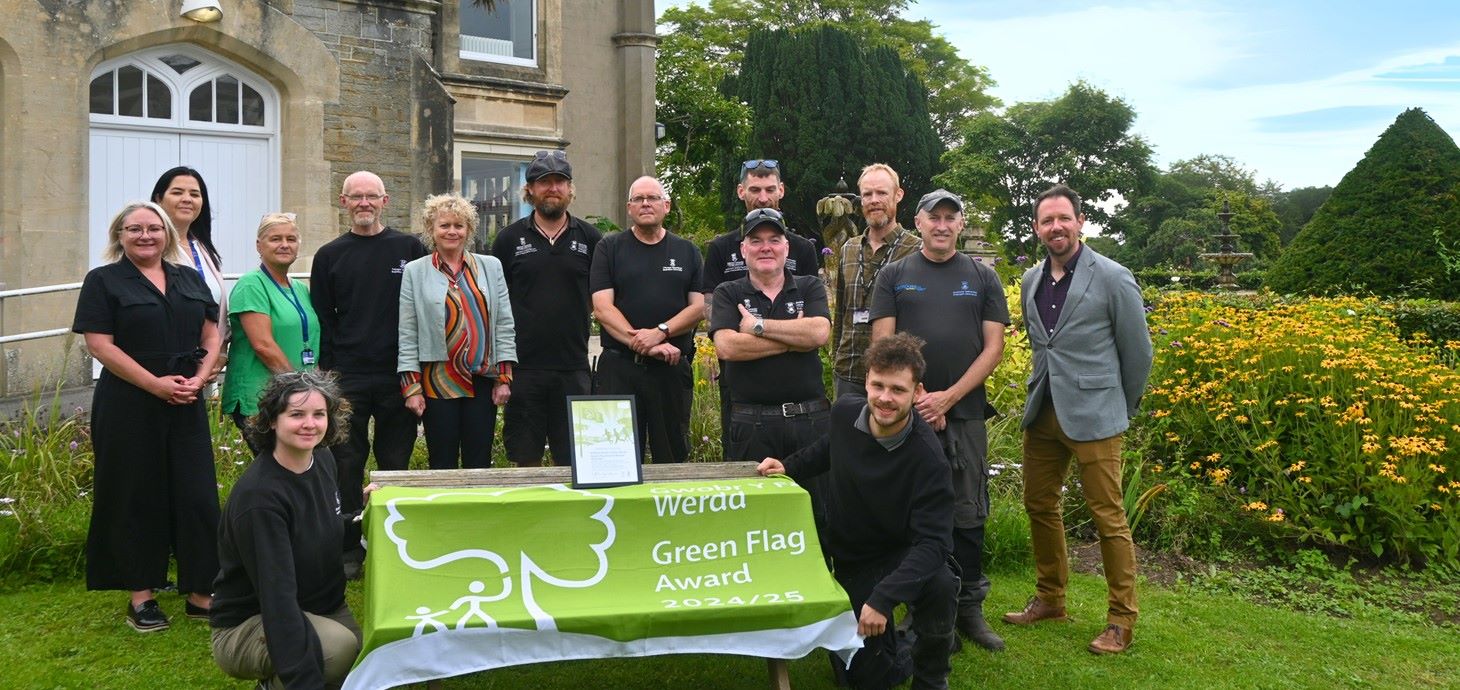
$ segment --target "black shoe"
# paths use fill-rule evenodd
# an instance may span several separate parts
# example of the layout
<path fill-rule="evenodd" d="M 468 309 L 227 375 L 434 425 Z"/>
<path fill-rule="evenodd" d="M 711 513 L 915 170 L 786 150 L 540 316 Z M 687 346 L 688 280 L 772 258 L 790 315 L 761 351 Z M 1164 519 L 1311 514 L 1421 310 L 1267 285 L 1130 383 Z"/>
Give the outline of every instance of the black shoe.
<path fill-rule="evenodd" d="M 206 621 L 210 621 L 210 608 L 201 607 L 194 604 L 190 601 L 185 601 L 185 611 L 188 618 L 195 620 Z"/>
<path fill-rule="evenodd" d="M 127 614 L 127 622 L 134 630 L 143 633 L 165 630 L 170 626 L 169 620 L 161 610 L 155 599 L 148 599 L 138 607 L 134 607 L 129 603 L 126 608 Z"/>
<path fill-rule="evenodd" d="M 1005 650 L 1005 641 L 989 627 L 983 616 L 981 603 L 964 611 L 964 615 L 959 615 L 956 622 L 957 631 L 985 650 L 996 652 Z"/>

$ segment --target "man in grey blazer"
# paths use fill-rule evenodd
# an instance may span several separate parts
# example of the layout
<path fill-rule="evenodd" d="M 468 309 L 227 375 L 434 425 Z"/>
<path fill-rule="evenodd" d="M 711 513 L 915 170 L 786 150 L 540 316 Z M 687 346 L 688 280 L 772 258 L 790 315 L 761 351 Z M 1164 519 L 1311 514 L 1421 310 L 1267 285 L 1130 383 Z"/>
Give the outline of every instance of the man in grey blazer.
<path fill-rule="evenodd" d="M 1130 645 L 1137 613 L 1136 568 L 1133 545 L 1122 502 L 1122 435 L 1135 415 L 1151 369 L 1153 354 L 1141 296 L 1131 271 L 1082 244 L 1080 233 L 1085 223 L 1079 196 L 1066 186 L 1058 185 L 1040 194 L 1034 202 L 1034 232 L 1047 251 L 1047 258 L 1024 274 L 1022 286 L 1023 311 L 1033 356 L 1024 418 L 1024 502 L 1030 521 L 1037 580 L 1036 592 L 1023 611 L 1005 614 L 1004 621 L 1022 625 L 1048 620 L 1066 620 L 1065 593 L 1068 577 L 1068 560 L 1061 511 L 1061 491 L 1072 455 L 1078 462 L 1082 489 L 1098 532 L 1108 588 L 1107 626 L 1088 647 L 1092 653 L 1121 653 Z"/>

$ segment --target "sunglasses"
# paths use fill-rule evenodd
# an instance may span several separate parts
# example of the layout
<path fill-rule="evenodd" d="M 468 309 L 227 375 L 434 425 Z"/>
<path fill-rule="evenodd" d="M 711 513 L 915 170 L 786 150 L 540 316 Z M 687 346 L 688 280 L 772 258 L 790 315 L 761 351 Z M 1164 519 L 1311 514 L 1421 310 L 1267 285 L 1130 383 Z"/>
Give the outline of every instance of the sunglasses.
<path fill-rule="evenodd" d="M 783 221 L 783 215 L 779 210 L 768 208 L 760 208 L 752 211 L 745 216 L 745 223 L 749 223 L 768 219 L 778 221 Z"/>
<path fill-rule="evenodd" d="M 744 161 L 742 165 L 744 171 L 750 171 L 760 169 L 774 170 L 778 169 L 778 161 L 774 159 L 753 159 Z"/>
<path fill-rule="evenodd" d="M 561 150 L 540 150 L 535 153 L 535 158 L 538 160 L 544 160 L 551 158 L 560 161 L 566 161 L 565 152 Z"/>

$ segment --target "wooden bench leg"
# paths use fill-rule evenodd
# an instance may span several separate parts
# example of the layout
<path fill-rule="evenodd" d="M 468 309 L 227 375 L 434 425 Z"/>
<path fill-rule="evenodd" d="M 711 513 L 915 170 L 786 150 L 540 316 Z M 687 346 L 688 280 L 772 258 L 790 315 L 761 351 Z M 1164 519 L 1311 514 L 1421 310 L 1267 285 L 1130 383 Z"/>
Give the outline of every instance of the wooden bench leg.
<path fill-rule="evenodd" d="M 767 659 L 768 668 L 771 690 L 790 690 L 790 685 L 788 665 L 786 660 L 780 659 Z"/>

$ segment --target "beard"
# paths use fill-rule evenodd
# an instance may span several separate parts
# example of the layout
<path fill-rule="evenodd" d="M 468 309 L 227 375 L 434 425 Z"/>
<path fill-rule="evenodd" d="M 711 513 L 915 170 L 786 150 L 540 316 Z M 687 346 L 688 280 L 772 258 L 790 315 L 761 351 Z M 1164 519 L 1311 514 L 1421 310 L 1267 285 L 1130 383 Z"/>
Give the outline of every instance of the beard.
<path fill-rule="evenodd" d="M 558 220 L 565 214 L 569 204 L 566 200 L 554 199 L 535 199 L 533 205 L 536 213 L 545 218 L 552 220 Z"/>

